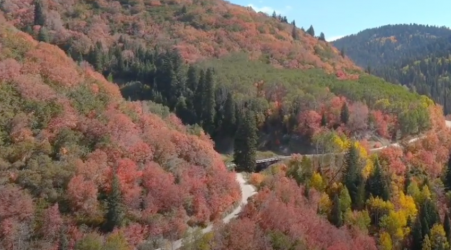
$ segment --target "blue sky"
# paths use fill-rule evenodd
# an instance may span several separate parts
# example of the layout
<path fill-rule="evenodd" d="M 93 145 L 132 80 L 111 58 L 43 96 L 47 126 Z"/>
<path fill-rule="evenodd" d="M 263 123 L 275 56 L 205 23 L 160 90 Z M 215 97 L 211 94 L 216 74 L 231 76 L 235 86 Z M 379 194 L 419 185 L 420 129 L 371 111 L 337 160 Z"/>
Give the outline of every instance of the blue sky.
<path fill-rule="evenodd" d="M 399 24 L 412 23 L 425 24 L 451 27 L 451 0 L 340 0 L 235 0 L 229 0 L 230 2 L 245 6 L 250 6 L 255 10 L 272 14 L 274 10 L 282 15 L 286 16 L 290 22 L 294 19 L 298 27 L 303 27 L 306 29 L 312 24 L 317 34 L 324 32 L 326 39 L 330 41 L 342 36 L 353 34 L 365 29 L 376 27 L 388 24 Z"/>

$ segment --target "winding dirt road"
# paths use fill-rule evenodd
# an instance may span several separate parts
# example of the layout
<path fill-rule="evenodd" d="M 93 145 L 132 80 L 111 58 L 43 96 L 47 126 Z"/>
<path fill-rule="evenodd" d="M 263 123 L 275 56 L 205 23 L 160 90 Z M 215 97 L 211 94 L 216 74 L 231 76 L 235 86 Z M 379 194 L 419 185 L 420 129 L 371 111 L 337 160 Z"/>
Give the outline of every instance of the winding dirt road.
<path fill-rule="evenodd" d="M 227 224 L 233 219 L 236 218 L 241 211 L 243 207 L 247 204 L 248 199 L 256 193 L 255 187 L 249 184 L 247 184 L 242 174 L 237 172 L 236 177 L 238 183 L 239 183 L 242 195 L 240 203 L 230 214 L 223 218 L 223 222 Z M 173 249 L 171 250 L 179 249 L 182 245 L 182 239 L 173 242 L 169 248 L 163 248 L 166 249 Z M 373 152 L 376 151 L 381 150 L 388 147 L 401 147 L 400 143 L 394 143 L 389 145 L 371 149 L 369 150 Z M 202 230 L 202 235 L 212 231 L 212 225 L 210 225 Z M 408 141 L 408 143 L 412 143 L 418 140 L 423 138 L 424 136 L 414 138 Z M 451 128 L 451 121 L 445 121 L 448 128 Z M 281 156 L 281 158 L 290 158 L 285 156 Z M 317 155 L 323 155 L 322 153 Z M 310 156 L 315 156 L 314 154 Z M 157 249 L 160 250 L 162 249 Z"/>
<path fill-rule="evenodd" d="M 244 175 L 240 173 L 236 173 L 236 179 L 240 186 L 242 197 L 240 202 L 238 206 L 229 214 L 225 217 L 224 217 L 222 221 L 226 224 L 230 222 L 232 219 L 236 218 L 241 211 L 243 207 L 247 204 L 248 198 L 256 194 L 256 190 L 254 186 L 247 184 L 243 176 Z M 171 250 L 179 249 L 182 245 L 182 239 L 179 239 L 179 240 L 172 242 L 170 247 L 168 248 L 162 248 L 165 249 L 173 249 Z M 212 231 L 213 226 L 211 225 L 210 225 L 202 230 L 202 234 L 205 234 Z"/>

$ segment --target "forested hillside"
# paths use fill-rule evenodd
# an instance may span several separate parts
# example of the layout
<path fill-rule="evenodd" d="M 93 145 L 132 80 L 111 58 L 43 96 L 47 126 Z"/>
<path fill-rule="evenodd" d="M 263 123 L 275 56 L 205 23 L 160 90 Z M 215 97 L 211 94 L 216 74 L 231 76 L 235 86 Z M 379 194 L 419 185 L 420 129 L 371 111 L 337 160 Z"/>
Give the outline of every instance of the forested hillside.
<path fill-rule="evenodd" d="M 276 249 L 316 250 L 321 249 L 448 249 L 451 230 L 447 214 L 450 201 L 451 173 L 446 166 L 451 145 L 451 135 L 445 124 L 442 109 L 429 98 L 361 71 L 346 55 L 316 35 L 312 26 L 305 32 L 283 17 L 271 16 L 219 0 L 99 0 L 5 0 L 0 2 L 0 202 L 0 244 L 4 249 L 137 249 L 142 250 L 163 248 L 165 243 L 184 237 L 182 249 L 229 250 Z M 218 223 L 207 233 L 186 230 L 190 226 L 204 226 L 219 219 L 241 198 L 234 174 L 227 171 L 219 154 L 214 149 L 222 153 L 233 153 L 237 171 L 251 172 L 248 179 L 259 191 L 244 208 L 239 217 L 227 224 Z M 287 161 L 255 174 L 256 149 L 268 149 L 281 154 L 302 153 L 333 153 L 323 156 L 308 157 L 295 154 Z M 370 149 L 394 141 L 400 143 L 371 154 Z"/>
<path fill-rule="evenodd" d="M 451 68 L 450 60 L 451 48 L 451 32 L 450 28 L 419 25 L 389 25 L 378 28 L 365 30 L 355 35 L 347 36 L 332 43 L 339 48 L 343 48 L 346 54 L 358 64 L 369 72 L 385 79 L 390 82 L 401 84 L 406 86 L 413 91 L 421 94 L 430 96 L 434 101 L 444 106 L 445 115 L 451 113 L 451 104 L 448 100 L 450 96 L 451 81 L 449 77 L 449 72 Z"/>
<path fill-rule="evenodd" d="M 79 66 L 55 46 L 34 41 L 31 37 L 6 24 L 4 18 L 0 20 L 0 249 L 80 249 L 96 249 L 93 244 L 104 245 L 104 249 L 130 249 L 139 245 L 144 240 L 176 239 L 182 236 L 188 225 L 202 225 L 220 218 L 240 197 L 240 192 L 233 173 L 228 172 L 220 156 L 214 150 L 211 142 L 206 135 L 192 135 L 173 114 L 163 119 L 152 113 L 158 105 L 151 102 L 126 102 L 122 98 L 118 87 L 106 80 L 85 63 Z"/>

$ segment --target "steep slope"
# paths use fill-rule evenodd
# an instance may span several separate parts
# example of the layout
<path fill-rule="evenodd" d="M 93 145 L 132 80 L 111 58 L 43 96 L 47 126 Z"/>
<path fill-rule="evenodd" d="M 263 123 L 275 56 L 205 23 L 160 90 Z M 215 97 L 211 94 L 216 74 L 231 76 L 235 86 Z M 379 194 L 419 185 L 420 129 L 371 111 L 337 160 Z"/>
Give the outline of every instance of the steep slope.
<path fill-rule="evenodd" d="M 448 115 L 451 110 L 451 103 L 447 102 L 450 91 L 450 80 L 448 72 L 451 68 L 449 57 L 451 53 L 451 32 L 450 28 L 419 25 L 391 25 L 363 31 L 355 35 L 345 37 L 334 42 L 334 45 L 345 49 L 347 55 L 362 67 L 370 66 L 371 73 L 384 78 L 388 81 L 404 85 L 421 94 L 430 96 L 435 101 L 444 106 L 444 113 Z"/>
<path fill-rule="evenodd" d="M 1 249 L 57 249 L 59 245 L 84 245 L 85 249 L 93 249 L 94 244 L 117 245 L 127 248 L 138 246 L 142 240 L 178 239 L 189 225 L 202 225 L 219 218 L 240 199 L 240 191 L 234 175 L 227 171 L 219 155 L 214 151 L 211 141 L 204 135 L 192 135 L 173 114 L 164 120 L 148 111 L 150 102 L 124 102 L 117 86 L 107 81 L 85 63 L 79 66 L 55 46 L 34 41 L 31 37 L 6 24 L 5 19 L 0 19 L 0 239 Z M 114 226 L 122 227 L 107 235 Z"/>
<path fill-rule="evenodd" d="M 344 50 L 346 55 L 350 57 L 355 63 L 363 68 L 369 66 L 374 69 L 389 64 L 391 64 L 414 57 L 425 56 L 433 52 L 433 47 L 427 49 L 428 45 L 442 38 L 446 38 L 451 35 L 451 30 L 448 28 L 414 24 L 401 24 L 397 25 L 389 25 L 365 30 L 353 35 L 346 36 L 331 43 L 338 48 Z"/>
<path fill-rule="evenodd" d="M 362 73 L 349 59 L 345 58 L 330 44 L 313 37 L 280 20 L 249 9 L 217 0 L 189 1 L 60 1 L 46 0 L 28 1 L 7 0 L 2 3 L 2 8 L 12 22 L 38 39 L 52 42 L 62 48 L 77 61 L 88 61 L 98 71 L 121 85 L 122 95 L 132 100 L 151 100 L 166 106 L 180 117 L 185 124 L 199 125 L 215 140 L 215 149 L 228 154 L 233 151 L 233 139 L 243 112 L 250 109 L 256 115 L 260 139 L 259 148 L 275 150 L 287 154 L 293 152 L 311 153 L 332 149 L 324 149 L 328 143 L 318 132 L 330 131 L 372 141 L 396 139 L 423 132 L 429 128 L 428 113 L 429 100 Z"/>
<path fill-rule="evenodd" d="M 32 0 L 7 0 L 2 2 L 1 7 L 20 28 L 31 30 L 32 25 L 45 25 L 49 30 L 51 41 L 70 50 L 73 57 L 86 56 L 90 49 L 94 48 L 98 42 L 104 47 L 111 47 L 132 38 L 133 42 L 128 49 L 142 45 L 150 48 L 155 46 L 178 49 L 183 58 L 189 62 L 193 62 L 212 57 L 220 57 L 234 52 L 247 51 L 252 59 L 268 60 L 274 65 L 292 68 L 305 68 L 318 67 L 326 69 L 330 72 L 344 68 L 353 69 L 357 68 L 348 60 L 343 59 L 335 48 L 308 35 L 300 30 L 293 31 L 293 26 L 261 13 L 257 13 L 250 8 L 239 6 L 220 0 L 144 0 L 102 1 Z M 36 2 L 40 6 L 36 11 L 34 7 Z"/>

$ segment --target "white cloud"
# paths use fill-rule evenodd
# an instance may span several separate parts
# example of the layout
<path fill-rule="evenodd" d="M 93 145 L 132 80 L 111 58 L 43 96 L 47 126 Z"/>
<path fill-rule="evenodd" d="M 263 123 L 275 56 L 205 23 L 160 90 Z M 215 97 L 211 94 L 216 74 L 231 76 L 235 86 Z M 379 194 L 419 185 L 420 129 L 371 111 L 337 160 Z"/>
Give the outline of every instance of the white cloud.
<path fill-rule="evenodd" d="M 272 8 L 267 6 L 259 7 L 255 6 L 252 4 L 248 4 L 248 7 L 250 7 L 256 11 L 257 12 L 262 12 L 267 14 L 270 15 L 276 10 Z M 276 11 L 276 13 L 281 13 L 277 11 Z"/>
<path fill-rule="evenodd" d="M 332 42 L 341 38 L 345 36 L 341 35 L 339 36 L 333 36 L 329 38 L 325 39 L 329 42 Z"/>

